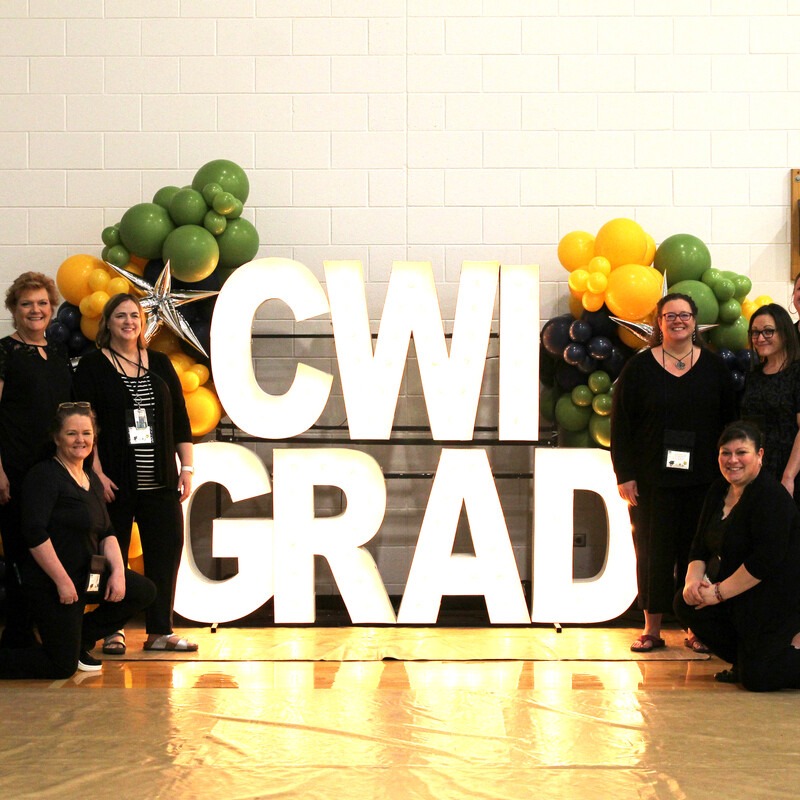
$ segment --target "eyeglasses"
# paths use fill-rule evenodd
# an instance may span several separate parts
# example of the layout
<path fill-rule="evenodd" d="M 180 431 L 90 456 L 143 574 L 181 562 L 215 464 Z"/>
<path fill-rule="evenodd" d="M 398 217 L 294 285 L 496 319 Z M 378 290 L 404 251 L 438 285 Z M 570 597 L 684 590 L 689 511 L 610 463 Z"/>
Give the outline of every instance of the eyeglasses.
<path fill-rule="evenodd" d="M 686 323 L 695 316 L 692 312 L 669 312 L 659 315 L 668 323 L 672 323 L 679 319 L 680 321 Z"/>
<path fill-rule="evenodd" d="M 58 405 L 57 409 L 58 411 L 65 410 L 76 409 L 87 410 L 91 410 L 91 404 L 86 401 L 80 401 L 78 402 L 65 402 Z"/>
<path fill-rule="evenodd" d="M 765 328 L 761 329 L 753 329 L 750 334 L 751 341 L 757 341 L 759 337 L 763 337 L 764 341 L 770 341 L 773 337 L 777 330 L 773 328 Z"/>

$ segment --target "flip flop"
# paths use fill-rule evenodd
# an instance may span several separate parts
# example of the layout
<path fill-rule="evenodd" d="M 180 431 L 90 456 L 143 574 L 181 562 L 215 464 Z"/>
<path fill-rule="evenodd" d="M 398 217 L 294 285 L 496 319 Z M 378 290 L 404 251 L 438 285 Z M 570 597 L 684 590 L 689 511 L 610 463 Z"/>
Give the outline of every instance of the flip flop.
<path fill-rule="evenodd" d="M 175 634 L 169 634 L 167 635 L 162 635 L 151 641 L 146 641 L 143 646 L 143 649 L 149 651 L 164 651 L 193 652 L 198 650 L 198 645 L 190 641 L 183 637 L 180 637 Z"/>
<path fill-rule="evenodd" d="M 124 655 L 126 651 L 125 635 L 123 631 L 118 631 L 105 637 L 102 649 L 102 653 L 109 655 Z"/>
<path fill-rule="evenodd" d="M 666 641 L 662 638 L 646 634 L 642 634 L 634 640 L 629 649 L 634 652 L 650 652 L 657 649 L 661 649 L 666 647 Z"/>
<path fill-rule="evenodd" d="M 691 637 L 686 637 L 684 640 L 684 646 L 689 649 L 698 654 L 708 654 L 712 651 L 700 640 L 696 636 L 692 635 Z"/>

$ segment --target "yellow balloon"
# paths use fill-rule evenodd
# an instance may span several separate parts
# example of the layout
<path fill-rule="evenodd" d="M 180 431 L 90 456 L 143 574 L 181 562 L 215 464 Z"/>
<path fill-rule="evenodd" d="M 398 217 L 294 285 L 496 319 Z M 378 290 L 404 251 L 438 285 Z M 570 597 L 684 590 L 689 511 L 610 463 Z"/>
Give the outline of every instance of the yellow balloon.
<path fill-rule="evenodd" d="M 630 348 L 637 350 L 646 345 L 646 341 L 641 338 L 623 326 L 618 326 L 617 332 L 620 340 Z"/>
<path fill-rule="evenodd" d="M 180 373 L 179 376 L 180 381 L 183 392 L 188 394 L 193 392 L 199 388 L 200 384 L 199 376 L 195 373 L 189 370 Z"/>
<path fill-rule="evenodd" d="M 185 396 L 185 402 L 190 421 L 193 437 L 201 437 L 213 431 L 222 416 L 222 407 L 214 391 L 207 386 L 199 386 L 196 390 Z"/>
<path fill-rule="evenodd" d="M 127 271 L 131 272 L 139 276 L 143 276 L 144 270 L 149 260 L 132 254 L 130 258 L 130 262 L 124 267 Z"/>
<path fill-rule="evenodd" d="M 182 351 L 179 351 L 168 355 L 173 365 L 180 365 L 180 370 L 176 369 L 177 372 L 181 372 L 189 369 L 195 362 L 189 355 Z"/>
<path fill-rule="evenodd" d="M 587 270 L 580 268 L 582 269 L 577 269 L 570 274 L 568 281 L 568 285 L 571 291 L 578 293 L 586 291 L 589 274 Z"/>
<path fill-rule="evenodd" d="M 584 231 L 572 231 L 564 236 L 560 241 L 558 247 L 558 257 L 561 264 L 570 272 L 581 267 L 585 267 L 594 254 L 595 237 Z"/>
<path fill-rule="evenodd" d="M 68 257 L 59 267 L 56 277 L 56 283 L 60 293 L 67 301 L 75 305 L 79 305 L 82 299 L 92 291 L 88 283 L 89 277 L 94 271 L 99 269 L 105 271 L 104 262 L 98 258 L 85 254 L 79 254 Z"/>
<path fill-rule="evenodd" d="M 138 525 L 135 521 L 132 525 L 130 543 L 128 553 L 128 562 L 141 556 L 143 552 Z"/>
<path fill-rule="evenodd" d="M 107 287 L 111 279 L 109 273 L 104 269 L 95 269 L 89 274 L 87 283 L 89 287 L 93 292 L 101 290 L 107 290 Z"/>
<path fill-rule="evenodd" d="M 100 318 L 98 317 L 92 318 L 83 315 L 80 324 L 81 331 L 85 337 L 91 341 L 95 340 L 97 335 Z"/>
<path fill-rule="evenodd" d="M 120 276 L 118 276 L 110 279 L 105 290 L 107 291 L 110 297 L 112 297 L 117 294 L 126 293 L 130 293 L 130 285 L 127 279 Z"/>
<path fill-rule="evenodd" d="M 594 272 L 589 274 L 589 277 L 587 281 L 587 292 L 597 294 L 601 294 L 605 292 L 608 284 L 608 279 L 606 275 L 601 272 Z"/>
<path fill-rule="evenodd" d="M 652 265 L 657 247 L 654 238 L 649 234 L 645 233 L 647 241 L 647 249 L 644 257 L 641 263 L 646 266 Z"/>
<path fill-rule="evenodd" d="M 144 562 L 143 555 L 139 555 L 139 556 L 133 559 L 129 558 L 129 568 L 133 571 L 139 574 L 144 575 Z"/>
<path fill-rule="evenodd" d="M 587 269 L 590 272 L 599 272 L 606 276 L 610 274 L 611 270 L 611 265 L 607 258 L 600 256 L 595 256 L 588 262 Z"/>
<path fill-rule="evenodd" d="M 568 302 L 569 312 L 575 319 L 579 319 L 582 315 L 584 310 L 582 303 L 582 294 L 577 294 L 570 292 Z"/>
<path fill-rule="evenodd" d="M 95 312 L 91 301 L 92 295 L 90 294 L 81 299 L 79 303 L 79 309 L 84 318 L 89 318 L 94 319 L 99 318 L 101 311 Z"/>
<path fill-rule="evenodd" d="M 742 314 L 749 323 L 751 317 L 758 307 L 754 300 L 747 298 L 741 303 Z"/>
<path fill-rule="evenodd" d="M 196 363 L 191 366 L 188 371 L 193 372 L 198 375 L 199 385 L 205 384 L 208 380 L 210 376 L 210 372 L 208 368 L 204 364 Z"/>
<path fill-rule="evenodd" d="M 165 327 L 162 327 L 154 338 L 148 343 L 148 347 L 163 353 L 169 356 L 181 350 L 180 341 L 174 333 Z"/>
<path fill-rule="evenodd" d="M 640 225 L 633 220 L 625 218 L 618 218 L 605 223 L 598 232 L 595 242 L 594 255 L 607 258 L 613 270 L 622 265 L 629 264 L 642 264 L 647 252 L 647 235 Z"/>
<path fill-rule="evenodd" d="M 605 296 L 607 304 L 613 315 L 628 320 L 637 320 L 641 319 L 651 312 L 661 295 L 661 288 L 653 276 L 649 268 L 638 264 L 626 264 L 618 267 L 611 272 L 608 279 L 608 285 Z"/>
<path fill-rule="evenodd" d="M 108 293 L 104 291 L 95 291 L 88 297 L 89 305 L 92 311 L 92 316 L 99 317 L 102 313 L 105 306 L 109 299 Z"/>
<path fill-rule="evenodd" d="M 590 291 L 586 291 L 581 298 L 582 306 L 588 311 L 598 311 L 604 304 L 605 299 L 603 293 L 594 293 Z"/>
<path fill-rule="evenodd" d="M 757 308 L 759 308 L 765 305 L 773 303 L 773 299 L 769 296 L 765 295 L 762 295 L 755 298 L 754 302 Z"/>

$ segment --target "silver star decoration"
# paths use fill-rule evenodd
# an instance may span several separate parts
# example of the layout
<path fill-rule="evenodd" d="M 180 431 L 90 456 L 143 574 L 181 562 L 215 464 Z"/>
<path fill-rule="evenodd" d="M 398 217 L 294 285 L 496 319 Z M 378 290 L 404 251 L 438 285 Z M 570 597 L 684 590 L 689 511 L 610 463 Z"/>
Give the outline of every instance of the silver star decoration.
<path fill-rule="evenodd" d="M 144 333 L 145 340 L 149 342 L 163 324 L 171 330 L 181 339 L 188 342 L 207 358 L 208 356 L 191 327 L 178 310 L 179 306 L 217 295 L 219 291 L 202 291 L 196 290 L 177 292 L 171 292 L 171 273 L 168 261 L 153 286 L 141 276 L 106 262 L 107 266 L 126 279 L 145 294 L 139 299 L 143 309 L 147 314 L 147 321 Z"/>

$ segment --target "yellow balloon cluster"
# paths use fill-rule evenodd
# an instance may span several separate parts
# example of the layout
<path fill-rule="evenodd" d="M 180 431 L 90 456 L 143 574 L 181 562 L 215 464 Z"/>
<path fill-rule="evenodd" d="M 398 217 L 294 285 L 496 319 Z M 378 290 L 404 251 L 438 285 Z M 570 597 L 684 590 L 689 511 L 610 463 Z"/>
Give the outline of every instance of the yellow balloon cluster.
<path fill-rule="evenodd" d="M 57 287 L 66 301 L 79 307 L 81 314 L 81 331 L 86 338 L 95 341 L 101 312 L 112 295 L 130 292 L 131 288 L 129 281 L 110 270 L 103 261 L 96 257 L 85 254 L 77 254 L 67 258 L 59 267 L 56 277 Z M 141 272 L 141 266 L 131 263 L 126 268 L 134 272 Z"/>
<path fill-rule="evenodd" d="M 210 370 L 203 364 L 197 362 L 181 349 L 178 339 L 172 332 L 162 329 L 149 344 L 150 347 L 164 353 L 169 357 L 181 383 L 193 437 L 201 437 L 213 431 L 222 416 L 222 407 L 210 380 Z"/>
<path fill-rule="evenodd" d="M 597 311 L 605 304 L 614 316 L 633 321 L 642 320 L 651 312 L 662 293 L 662 276 L 652 265 L 656 249 L 655 240 L 634 220 L 619 218 L 605 223 L 595 236 L 585 231 L 572 231 L 562 238 L 558 246 L 558 260 L 570 273 L 568 281 L 571 297 L 570 307 L 576 317 L 584 310 Z"/>

